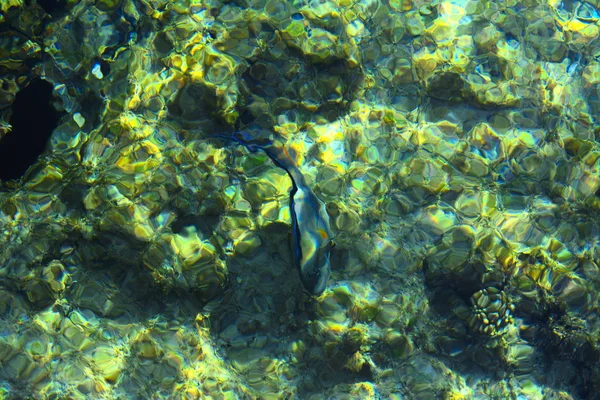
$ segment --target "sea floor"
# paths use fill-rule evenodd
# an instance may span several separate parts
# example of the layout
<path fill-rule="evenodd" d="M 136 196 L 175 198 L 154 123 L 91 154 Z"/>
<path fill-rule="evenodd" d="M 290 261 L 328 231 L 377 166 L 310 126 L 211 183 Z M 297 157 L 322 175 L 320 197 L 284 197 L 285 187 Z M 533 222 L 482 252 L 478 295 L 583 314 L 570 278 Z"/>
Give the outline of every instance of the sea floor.
<path fill-rule="evenodd" d="M 0 398 L 5 399 L 282 399 L 596 399 L 600 390 L 599 306 L 600 280 L 600 127 L 595 123 L 600 107 L 600 16 L 597 1 L 352 1 L 63 0 L 37 1 L 8 0 L 0 3 L 0 169 L 5 179 L 0 180 Z M 329 259 L 331 274 L 323 294 L 310 293 L 300 277 L 298 243 L 307 265 Z M 325 213 L 298 212 L 301 204 L 290 199 L 300 182 L 326 209 Z M 331 232 L 319 230 L 318 218 L 325 219 Z M 276 145 L 284 165 L 267 150 Z"/>

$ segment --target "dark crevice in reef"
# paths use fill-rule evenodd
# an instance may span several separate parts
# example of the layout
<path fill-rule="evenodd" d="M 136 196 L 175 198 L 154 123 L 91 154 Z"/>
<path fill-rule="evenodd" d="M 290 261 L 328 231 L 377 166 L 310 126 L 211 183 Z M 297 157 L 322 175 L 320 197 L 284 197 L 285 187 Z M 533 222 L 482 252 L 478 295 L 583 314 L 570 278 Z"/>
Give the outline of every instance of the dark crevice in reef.
<path fill-rule="evenodd" d="M 13 180 L 21 178 L 30 166 L 34 164 L 45 149 L 51 134 L 57 125 L 61 115 L 52 104 L 52 84 L 42 79 L 36 78 L 30 82 L 27 86 L 19 91 L 12 106 L 12 114 L 9 122 L 13 128 L 0 141 L 0 181 Z"/>
<path fill-rule="evenodd" d="M 62 16 L 64 14 L 67 4 L 65 0 L 37 0 L 37 4 L 43 9 L 45 13 L 54 17 Z"/>

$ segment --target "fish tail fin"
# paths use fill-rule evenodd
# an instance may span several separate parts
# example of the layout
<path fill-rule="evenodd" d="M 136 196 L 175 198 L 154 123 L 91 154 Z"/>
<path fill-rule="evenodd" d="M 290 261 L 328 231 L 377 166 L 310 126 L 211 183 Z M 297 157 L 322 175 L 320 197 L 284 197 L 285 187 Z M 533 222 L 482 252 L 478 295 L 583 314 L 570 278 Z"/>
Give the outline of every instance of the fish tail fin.
<path fill-rule="evenodd" d="M 251 152 L 256 152 L 260 150 L 266 151 L 264 150 L 273 143 L 269 138 L 262 138 L 257 136 L 253 136 L 251 133 L 244 131 L 236 131 L 231 133 L 220 133 L 212 135 L 212 137 L 225 140 L 229 142 L 236 142 L 241 145 L 247 148 Z"/>

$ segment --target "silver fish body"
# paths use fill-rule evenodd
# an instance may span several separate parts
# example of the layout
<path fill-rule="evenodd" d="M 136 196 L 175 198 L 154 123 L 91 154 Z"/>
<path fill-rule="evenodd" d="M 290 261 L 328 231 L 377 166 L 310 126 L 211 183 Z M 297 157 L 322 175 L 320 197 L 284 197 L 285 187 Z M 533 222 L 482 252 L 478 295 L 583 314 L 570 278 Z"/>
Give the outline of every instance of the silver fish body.
<path fill-rule="evenodd" d="M 310 191 L 305 188 L 298 187 L 296 193 L 292 195 L 292 212 L 295 246 L 300 251 L 296 258 L 302 282 L 305 287 L 315 295 L 320 295 L 327 287 L 331 271 L 329 257 L 332 245 L 329 219 L 323 203 Z"/>
<path fill-rule="evenodd" d="M 304 287 L 313 295 L 321 295 L 327 287 L 331 271 L 329 257 L 330 251 L 333 246 L 329 217 L 324 204 L 313 192 L 306 182 L 304 177 L 285 149 L 282 144 L 264 140 L 260 141 L 254 140 L 243 133 L 237 133 L 229 137 L 219 135 L 219 136 L 235 140 L 253 152 L 260 150 L 264 151 L 275 164 L 286 171 L 292 182 L 292 189 L 290 193 L 290 208 L 292 220 L 292 233 L 295 261 Z"/>
<path fill-rule="evenodd" d="M 272 145 L 263 149 L 275 163 L 286 171 L 292 180 L 293 185 L 290 195 L 290 207 L 292 218 L 292 224 L 296 263 L 299 270 L 303 286 L 314 295 L 320 295 L 326 289 L 331 271 L 329 257 L 332 246 L 332 234 L 329 222 L 329 218 L 324 203 L 315 195 L 307 184 L 303 176 L 283 147 Z"/>

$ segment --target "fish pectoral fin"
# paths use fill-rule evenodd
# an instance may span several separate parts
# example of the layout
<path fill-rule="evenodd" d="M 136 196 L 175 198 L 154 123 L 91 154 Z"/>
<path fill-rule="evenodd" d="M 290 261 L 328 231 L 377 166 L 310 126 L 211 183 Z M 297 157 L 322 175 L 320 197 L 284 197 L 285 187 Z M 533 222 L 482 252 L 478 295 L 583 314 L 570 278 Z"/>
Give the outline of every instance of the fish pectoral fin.
<path fill-rule="evenodd" d="M 327 240 L 328 238 L 328 233 L 323 229 L 317 229 L 317 232 L 320 237 L 324 240 Z"/>

